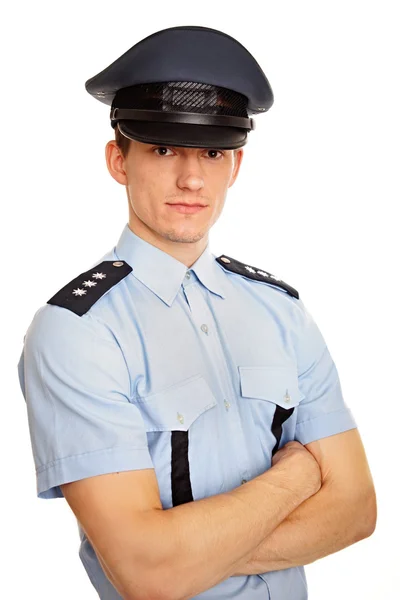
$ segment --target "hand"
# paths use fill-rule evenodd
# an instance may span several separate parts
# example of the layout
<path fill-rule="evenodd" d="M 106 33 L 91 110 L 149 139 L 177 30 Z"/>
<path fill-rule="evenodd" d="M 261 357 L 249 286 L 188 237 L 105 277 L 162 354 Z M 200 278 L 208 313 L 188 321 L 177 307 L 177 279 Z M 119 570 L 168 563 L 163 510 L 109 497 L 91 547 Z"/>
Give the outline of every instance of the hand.
<path fill-rule="evenodd" d="M 289 479 L 295 477 L 304 481 L 304 489 L 307 494 L 307 498 L 318 492 L 322 484 L 321 472 L 319 464 L 311 453 L 300 443 L 296 441 L 291 441 L 276 452 L 272 458 L 272 466 L 279 464 L 284 473 Z"/>

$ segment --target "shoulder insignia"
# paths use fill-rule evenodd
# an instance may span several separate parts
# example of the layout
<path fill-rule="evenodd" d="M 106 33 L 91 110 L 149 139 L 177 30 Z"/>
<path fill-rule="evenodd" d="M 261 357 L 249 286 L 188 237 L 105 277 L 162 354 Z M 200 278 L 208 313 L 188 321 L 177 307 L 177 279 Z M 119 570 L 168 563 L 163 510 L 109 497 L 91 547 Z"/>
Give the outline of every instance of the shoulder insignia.
<path fill-rule="evenodd" d="M 290 295 L 298 299 L 299 299 L 299 295 L 298 291 L 288 284 L 278 278 L 272 274 L 253 266 L 250 266 L 226 255 L 222 255 L 215 260 L 225 269 L 258 281 L 263 281 L 283 289 Z"/>
<path fill-rule="evenodd" d="M 109 290 L 123 279 L 132 271 L 132 267 L 124 261 L 114 261 L 110 260 L 101 262 L 71 281 L 57 292 L 52 298 L 47 301 L 47 304 L 57 305 L 68 309 L 80 316 L 84 314 Z"/>

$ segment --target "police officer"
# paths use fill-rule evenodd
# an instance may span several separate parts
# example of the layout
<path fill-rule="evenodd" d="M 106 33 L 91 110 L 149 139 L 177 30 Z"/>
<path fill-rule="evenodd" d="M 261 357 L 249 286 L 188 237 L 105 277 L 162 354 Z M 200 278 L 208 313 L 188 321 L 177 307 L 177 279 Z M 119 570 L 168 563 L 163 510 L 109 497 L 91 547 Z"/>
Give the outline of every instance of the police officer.
<path fill-rule="evenodd" d="M 333 515 L 320 498 L 326 480 L 330 485 L 330 499 L 334 498 L 338 459 L 351 443 L 360 449 L 355 420 L 343 398 L 336 368 L 320 331 L 295 289 L 262 266 L 248 265 L 226 254 L 216 257 L 211 251 L 207 233 L 222 211 L 226 193 L 238 175 L 247 136 L 254 127 L 254 115 L 268 111 L 274 98 L 266 76 L 250 53 L 235 39 L 214 29 L 190 26 L 164 29 L 139 42 L 86 83 L 87 92 L 112 108 L 109 116 L 117 138 L 106 145 L 107 166 L 112 177 L 126 188 L 130 216 L 114 248 L 53 295 L 35 314 L 25 336 L 17 373 L 27 406 L 39 498 L 65 497 L 78 520 L 81 561 L 101 600 L 160 598 L 168 600 L 186 598 L 260 600 L 305 600 L 308 596 L 303 564 L 352 543 L 344 536 L 367 537 L 374 527 L 373 496 L 367 462 L 357 453 L 347 456 L 346 485 L 341 477 L 341 499 L 351 492 L 359 519 L 344 506 Z M 303 510 L 298 529 L 287 530 L 290 514 Z M 353 474 L 364 501 L 357 506 Z"/>

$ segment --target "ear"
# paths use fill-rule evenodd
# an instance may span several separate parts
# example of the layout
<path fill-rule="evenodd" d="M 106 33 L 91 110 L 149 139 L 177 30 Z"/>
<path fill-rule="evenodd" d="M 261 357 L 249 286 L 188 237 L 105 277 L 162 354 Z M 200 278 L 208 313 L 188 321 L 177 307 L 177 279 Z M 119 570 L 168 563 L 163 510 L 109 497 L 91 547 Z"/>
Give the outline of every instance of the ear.
<path fill-rule="evenodd" d="M 119 183 L 126 186 L 128 182 L 125 169 L 125 160 L 115 140 L 111 140 L 106 144 L 105 151 L 105 156 L 108 170 L 112 177 Z"/>
<path fill-rule="evenodd" d="M 241 149 L 234 150 L 234 167 L 232 172 L 230 181 L 228 187 L 231 187 L 235 181 L 238 175 L 242 161 L 244 152 L 243 148 L 239 148 Z"/>

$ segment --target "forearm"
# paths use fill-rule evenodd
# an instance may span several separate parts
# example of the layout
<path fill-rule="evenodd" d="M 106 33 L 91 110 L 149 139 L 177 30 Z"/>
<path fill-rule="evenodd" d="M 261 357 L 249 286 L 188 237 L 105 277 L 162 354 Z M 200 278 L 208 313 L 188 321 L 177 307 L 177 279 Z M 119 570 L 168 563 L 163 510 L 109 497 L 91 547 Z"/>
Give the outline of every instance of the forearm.
<path fill-rule="evenodd" d="M 254 551 L 249 559 L 244 559 L 233 575 L 248 575 L 283 569 L 311 563 L 318 559 L 342 549 L 362 539 L 368 535 L 368 521 L 366 507 L 366 499 L 354 499 L 350 501 L 332 490 L 329 485 L 323 485 L 319 491 L 304 502 L 282 521 L 272 533 L 268 535 Z"/>
<path fill-rule="evenodd" d="M 282 485 L 282 472 L 278 465 L 266 473 L 229 492 L 178 506 L 159 512 L 151 523 L 152 530 L 148 529 L 147 538 L 157 544 L 157 553 L 153 555 L 153 565 L 149 565 L 151 573 L 153 568 L 158 580 L 164 582 L 165 597 L 183 600 L 192 597 L 230 577 L 245 559 L 249 559 L 256 547 L 308 496 L 304 494 L 303 485 L 292 482 L 287 486 Z"/>

